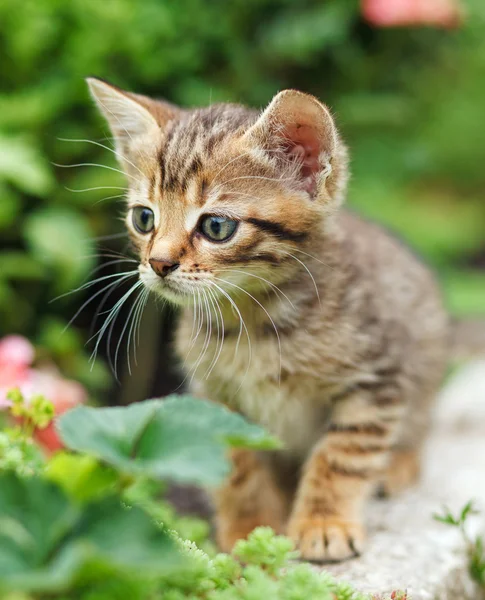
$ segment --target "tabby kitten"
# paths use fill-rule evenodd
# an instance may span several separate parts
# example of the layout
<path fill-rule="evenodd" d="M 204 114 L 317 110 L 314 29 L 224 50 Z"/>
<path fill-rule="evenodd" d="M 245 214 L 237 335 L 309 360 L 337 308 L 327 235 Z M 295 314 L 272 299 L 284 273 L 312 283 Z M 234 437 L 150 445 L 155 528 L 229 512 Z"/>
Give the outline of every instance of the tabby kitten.
<path fill-rule="evenodd" d="M 89 87 L 116 140 L 116 151 L 129 182 L 127 227 L 139 255 L 139 278 L 147 288 L 183 307 L 175 343 L 193 392 L 223 403 L 265 427 L 282 440 L 285 449 L 264 455 L 250 450 L 234 450 L 232 476 L 215 495 L 218 542 L 224 551 L 258 525 L 269 525 L 293 538 L 305 560 L 343 560 L 361 552 L 364 542 L 363 509 L 367 498 L 380 486 L 391 493 L 415 481 L 419 470 L 419 454 L 427 429 L 431 404 L 444 373 L 449 353 L 449 323 L 431 273 L 404 247 L 378 227 L 342 209 L 348 172 L 346 151 L 328 109 L 314 97 L 290 89 L 277 94 L 263 113 L 228 103 L 190 111 L 119 89 L 100 80 L 90 78 Z"/>

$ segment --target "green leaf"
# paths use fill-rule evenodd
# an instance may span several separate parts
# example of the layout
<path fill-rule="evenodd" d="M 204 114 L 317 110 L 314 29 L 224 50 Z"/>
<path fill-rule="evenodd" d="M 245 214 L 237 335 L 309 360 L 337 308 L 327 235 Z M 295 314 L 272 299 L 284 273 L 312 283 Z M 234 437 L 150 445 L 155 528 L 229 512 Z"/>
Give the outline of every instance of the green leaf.
<path fill-rule="evenodd" d="M 0 137 L 0 178 L 13 184 L 24 192 L 41 196 L 45 195 L 53 188 L 54 180 L 49 164 L 39 151 L 33 140 L 26 139 L 19 137 Z"/>
<path fill-rule="evenodd" d="M 121 408 L 96 408 L 79 407 L 63 415 L 57 422 L 57 427 L 66 447 L 76 451 L 91 454 L 124 472 L 132 474 L 142 474 L 162 479 L 203 484 L 216 484 L 227 474 L 229 467 L 226 455 L 226 446 L 236 445 L 262 449 L 278 448 L 278 443 L 259 427 L 248 423 L 239 415 L 220 405 L 186 396 L 172 396 L 165 400 L 151 400 Z"/>
<path fill-rule="evenodd" d="M 24 234 L 27 242 L 33 253 L 38 259 L 47 266 L 54 268 L 56 273 L 56 287 L 58 291 L 65 291 L 80 282 L 89 272 L 92 268 L 94 263 L 93 255 L 93 244 L 90 239 L 91 235 L 85 220 L 78 213 L 65 209 L 50 208 L 30 214 L 25 223 Z"/>
<path fill-rule="evenodd" d="M 49 482 L 34 477 L 22 478 L 12 474 L 0 476 L 0 589 L 42 592 L 60 591 L 74 585 L 82 570 L 83 582 L 89 575 L 103 569 L 125 574 L 164 573 L 183 563 L 175 543 L 169 535 L 161 529 L 139 508 L 124 508 L 118 499 L 111 497 L 90 504 L 84 508 L 70 500 L 61 489 Z"/>
<path fill-rule="evenodd" d="M 50 553 L 74 527 L 79 517 L 79 509 L 70 503 L 59 489 L 37 478 L 28 478 L 22 479 L 10 473 L 0 477 L 0 582 L 6 578 L 24 575 L 48 563 Z"/>
<path fill-rule="evenodd" d="M 112 494 L 119 479 L 118 474 L 108 467 L 101 465 L 94 457 L 83 455 L 75 455 L 64 452 L 59 452 L 54 455 L 46 466 L 45 477 L 49 480 L 59 485 L 72 499 L 83 503 Z"/>

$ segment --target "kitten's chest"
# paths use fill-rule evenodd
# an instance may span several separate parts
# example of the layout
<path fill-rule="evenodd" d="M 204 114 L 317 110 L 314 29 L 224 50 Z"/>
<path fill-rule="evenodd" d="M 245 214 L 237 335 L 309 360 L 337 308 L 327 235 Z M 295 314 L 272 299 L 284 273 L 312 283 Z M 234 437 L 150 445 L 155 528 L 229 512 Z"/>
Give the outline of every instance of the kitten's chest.
<path fill-rule="evenodd" d="M 248 340 L 244 333 L 240 336 L 225 338 L 223 347 L 216 339 L 210 339 L 204 349 L 204 340 L 197 341 L 192 348 L 179 342 L 178 347 L 182 360 L 189 356 L 185 363 L 191 385 L 199 394 L 227 405 L 239 411 L 250 420 L 263 426 L 282 441 L 286 449 L 294 454 L 305 455 L 323 433 L 329 409 L 323 398 L 316 379 L 308 376 L 288 373 L 289 363 L 295 363 L 296 357 L 290 358 L 275 338 Z"/>
<path fill-rule="evenodd" d="M 244 382 L 232 403 L 237 409 L 249 419 L 263 426 L 282 441 L 285 449 L 295 455 L 305 456 L 323 434 L 328 414 L 328 406 L 316 396 L 313 386 L 307 386 L 302 379 L 300 387 L 294 382 L 291 386 L 288 381 L 279 383 L 253 377 Z"/>

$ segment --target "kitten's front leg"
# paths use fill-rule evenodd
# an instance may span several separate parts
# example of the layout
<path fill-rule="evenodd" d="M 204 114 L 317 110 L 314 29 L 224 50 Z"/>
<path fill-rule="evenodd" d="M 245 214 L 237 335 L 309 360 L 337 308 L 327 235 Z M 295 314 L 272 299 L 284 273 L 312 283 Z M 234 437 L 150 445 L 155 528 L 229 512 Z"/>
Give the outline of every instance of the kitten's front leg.
<path fill-rule="evenodd" d="M 245 449 L 234 449 L 231 454 L 233 469 L 231 474 L 223 486 L 215 493 L 216 515 L 216 534 L 218 544 L 221 550 L 229 552 L 237 540 L 246 538 L 253 529 L 259 526 L 270 526 L 276 531 L 281 533 L 287 512 L 287 500 L 284 495 L 275 484 L 272 474 L 267 464 L 263 462 L 256 452 Z"/>
<path fill-rule="evenodd" d="M 396 437 L 404 408 L 394 394 L 384 393 L 371 396 L 363 391 L 347 397 L 336 404 L 328 431 L 312 452 L 305 465 L 288 526 L 288 534 L 296 543 L 304 560 L 331 561 L 346 559 L 361 553 L 365 539 L 365 530 L 362 517 L 363 507 L 389 460 L 391 446 Z"/>

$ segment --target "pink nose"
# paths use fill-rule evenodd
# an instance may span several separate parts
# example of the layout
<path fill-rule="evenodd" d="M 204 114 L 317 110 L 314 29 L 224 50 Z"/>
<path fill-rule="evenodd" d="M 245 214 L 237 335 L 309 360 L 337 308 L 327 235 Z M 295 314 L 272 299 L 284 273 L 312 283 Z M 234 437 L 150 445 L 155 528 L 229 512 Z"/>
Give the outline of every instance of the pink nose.
<path fill-rule="evenodd" d="M 163 278 L 167 276 L 171 272 L 175 270 L 179 267 L 179 263 L 175 263 L 167 259 L 150 258 L 149 262 L 152 268 L 156 274 Z"/>

